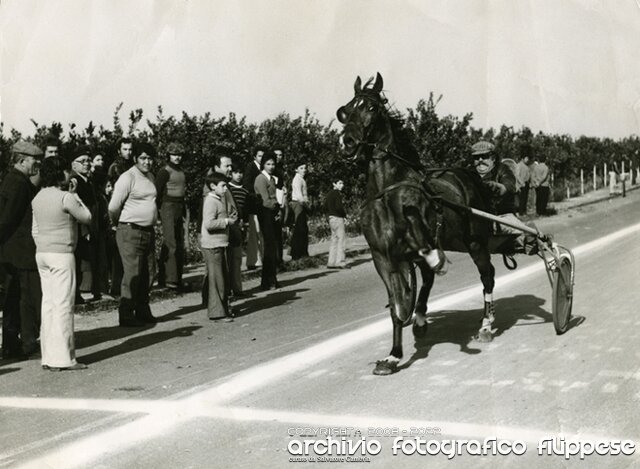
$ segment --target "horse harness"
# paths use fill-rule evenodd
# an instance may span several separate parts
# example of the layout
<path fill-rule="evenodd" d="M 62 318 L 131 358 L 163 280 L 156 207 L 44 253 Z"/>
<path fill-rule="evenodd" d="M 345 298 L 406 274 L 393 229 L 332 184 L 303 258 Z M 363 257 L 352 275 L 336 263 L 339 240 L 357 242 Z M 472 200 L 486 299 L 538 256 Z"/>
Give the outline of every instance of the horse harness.
<path fill-rule="evenodd" d="M 372 202 L 381 198 L 387 194 L 401 188 L 411 188 L 415 189 L 424 195 L 433 205 L 435 209 L 436 219 L 434 237 L 435 245 L 442 250 L 441 241 L 441 236 L 443 224 L 443 209 L 446 204 L 455 209 L 460 209 L 465 207 L 448 201 L 435 193 L 428 185 L 430 177 L 422 172 L 424 168 L 417 169 L 415 164 L 410 165 L 421 177 L 420 182 L 412 181 L 401 181 L 387 186 L 381 190 L 374 196 L 368 199 L 361 205 L 360 209 L 362 209 Z M 386 150 L 384 152 L 404 162 L 409 163 L 407 160 Z M 428 226 L 426 219 L 425 222 Z"/>

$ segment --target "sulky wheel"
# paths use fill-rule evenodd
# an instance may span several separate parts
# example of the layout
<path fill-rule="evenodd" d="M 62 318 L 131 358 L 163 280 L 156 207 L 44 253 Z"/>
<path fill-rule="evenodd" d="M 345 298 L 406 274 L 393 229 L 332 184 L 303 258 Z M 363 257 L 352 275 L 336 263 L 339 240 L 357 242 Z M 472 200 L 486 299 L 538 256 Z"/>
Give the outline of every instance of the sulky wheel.
<path fill-rule="evenodd" d="M 558 335 L 565 333 L 568 329 L 571 318 L 571 314 L 573 297 L 573 277 L 574 277 L 572 256 L 563 254 L 559 259 L 553 274 L 552 286 L 553 290 L 552 295 L 552 313 L 555 330 Z"/>

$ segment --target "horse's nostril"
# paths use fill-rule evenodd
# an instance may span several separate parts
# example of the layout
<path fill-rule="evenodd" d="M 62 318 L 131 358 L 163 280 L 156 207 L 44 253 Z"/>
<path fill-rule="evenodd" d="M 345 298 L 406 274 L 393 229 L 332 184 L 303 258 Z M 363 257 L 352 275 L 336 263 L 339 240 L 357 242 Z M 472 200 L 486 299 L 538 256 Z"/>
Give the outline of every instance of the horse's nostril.
<path fill-rule="evenodd" d="M 343 135 L 342 138 L 342 145 L 345 147 L 350 147 L 354 145 L 355 141 L 351 136 Z"/>

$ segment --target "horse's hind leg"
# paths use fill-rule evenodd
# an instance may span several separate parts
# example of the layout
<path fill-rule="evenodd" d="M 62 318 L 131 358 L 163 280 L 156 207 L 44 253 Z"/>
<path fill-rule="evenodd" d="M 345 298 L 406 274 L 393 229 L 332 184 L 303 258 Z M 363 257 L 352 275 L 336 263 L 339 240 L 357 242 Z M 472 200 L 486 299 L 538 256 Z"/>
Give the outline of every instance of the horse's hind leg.
<path fill-rule="evenodd" d="M 494 321 L 495 312 L 493 300 L 493 290 L 495 283 L 495 270 L 492 264 L 487 244 L 479 241 L 472 241 L 469 245 L 469 252 L 479 271 L 483 286 L 484 300 L 484 312 L 480 329 L 479 328 L 477 339 L 481 342 L 489 342 L 493 340 L 492 331 L 492 325 Z"/>
<path fill-rule="evenodd" d="M 415 321 L 413 327 L 413 331 L 414 337 L 418 338 L 425 337 L 427 330 L 427 324 L 426 317 L 428 298 L 434 282 L 435 273 L 424 262 L 420 262 L 418 265 L 420 269 L 422 278 L 422 282 L 415 309 Z"/>

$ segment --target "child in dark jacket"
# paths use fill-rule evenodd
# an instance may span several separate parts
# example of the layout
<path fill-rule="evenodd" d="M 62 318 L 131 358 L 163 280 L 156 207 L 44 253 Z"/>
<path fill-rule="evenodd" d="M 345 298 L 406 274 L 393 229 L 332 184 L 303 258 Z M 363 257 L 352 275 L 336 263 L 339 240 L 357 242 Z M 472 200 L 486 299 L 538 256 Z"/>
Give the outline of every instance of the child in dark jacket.
<path fill-rule="evenodd" d="M 346 268 L 345 257 L 345 224 L 346 212 L 343 206 L 341 192 L 344 187 L 344 181 L 338 180 L 333 183 L 333 189 L 327 195 L 325 201 L 325 207 L 329 220 L 331 231 L 331 241 L 327 268 Z"/>

